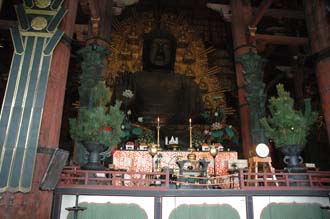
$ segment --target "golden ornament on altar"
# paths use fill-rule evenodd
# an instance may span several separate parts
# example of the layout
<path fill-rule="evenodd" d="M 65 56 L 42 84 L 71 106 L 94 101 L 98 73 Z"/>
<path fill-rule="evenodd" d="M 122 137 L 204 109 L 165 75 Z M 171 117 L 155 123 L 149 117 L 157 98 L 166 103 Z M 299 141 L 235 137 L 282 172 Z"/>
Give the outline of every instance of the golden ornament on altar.
<path fill-rule="evenodd" d="M 31 27 L 35 30 L 43 30 L 46 26 L 47 28 L 48 23 L 46 18 L 39 16 L 34 18 L 33 18 L 31 22 Z"/>
<path fill-rule="evenodd" d="M 148 152 L 153 158 L 157 153 L 158 152 L 157 145 L 156 144 L 153 144 L 149 146 L 148 148 Z"/>
<path fill-rule="evenodd" d="M 168 147 L 169 150 L 178 151 L 180 148 L 180 146 L 176 144 L 169 144 Z"/>
<path fill-rule="evenodd" d="M 196 155 L 195 153 L 189 153 L 187 156 L 188 160 L 193 161 L 195 161 L 197 156 Z"/>
<path fill-rule="evenodd" d="M 51 4 L 51 0 L 34 0 L 34 4 L 39 8 L 46 8 Z"/>

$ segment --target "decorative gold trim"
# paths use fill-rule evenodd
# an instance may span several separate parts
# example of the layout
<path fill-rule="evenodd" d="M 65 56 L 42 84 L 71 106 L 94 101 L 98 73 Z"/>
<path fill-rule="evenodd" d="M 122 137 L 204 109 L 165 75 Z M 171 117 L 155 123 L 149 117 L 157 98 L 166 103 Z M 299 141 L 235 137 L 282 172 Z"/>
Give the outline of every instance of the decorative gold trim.
<path fill-rule="evenodd" d="M 23 55 L 25 51 L 24 49 L 21 53 L 19 53 L 17 51 L 16 45 L 14 42 L 13 44 L 14 48 L 14 52 L 19 55 Z M 23 41 L 21 35 L 22 37 L 21 32 L 22 31 L 18 31 L 20 36 L 20 40 L 23 47 L 24 47 Z M 12 31 L 10 31 L 11 38 L 14 39 L 14 37 Z"/>
<path fill-rule="evenodd" d="M 18 16 L 16 17 L 18 17 L 17 22 L 18 20 L 18 26 L 20 31 L 23 30 L 27 31 L 26 30 L 30 27 L 27 27 L 27 29 L 23 29 L 22 26 L 21 19 L 19 19 L 19 14 L 18 9 L 17 11 L 18 6 L 15 6 L 15 11 Z M 26 13 L 25 13 L 21 16 L 24 16 L 27 21 L 29 21 L 29 20 Z"/>
<path fill-rule="evenodd" d="M 41 76 L 43 68 L 47 73 L 45 80 L 41 83 L 46 83 L 45 92 L 47 91 L 49 77 L 52 57 L 54 49 L 63 35 L 63 32 L 58 30 L 61 34 L 57 34 L 54 40 L 56 41 L 49 54 L 43 52 L 47 45 L 48 39 L 54 36 L 55 31 L 43 32 L 38 31 L 43 30 L 48 26 L 48 20 L 44 17 L 38 15 L 52 15 L 56 16 L 57 11 L 40 10 L 36 10 L 25 8 L 23 16 L 27 17 L 26 13 L 33 14 L 30 18 L 30 25 L 27 29 L 31 28 L 39 32 L 36 32 L 23 30 L 20 25 L 18 29 L 20 39 L 15 40 L 22 40 L 23 53 L 17 53 L 17 49 L 16 46 L 14 56 L 18 56 L 20 62 L 15 64 L 19 65 L 17 70 L 17 79 L 15 82 L 11 80 L 11 73 L 8 79 L 13 85 L 13 96 L 8 117 L 8 122 L 6 125 L 6 132 L 2 151 L 0 154 L 0 169 L 2 169 L 5 151 L 11 149 L 13 150 L 11 162 L 9 171 L 9 175 L 4 185 L 0 189 L 0 193 L 5 191 L 14 192 L 20 191 L 24 193 L 30 191 L 32 186 L 32 176 L 28 178 L 30 182 L 22 184 L 22 177 L 24 173 L 24 168 L 17 172 L 20 177 L 18 186 L 11 184 L 13 172 L 13 162 L 16 155 L 20 140 L 20 133 L 27 131 L 27 137 L 24 141 L 28 141 L 32 130 L 32 124 L 33 116 L 36 109 L 37 97 L 35 94 L 32 98 L 32 109 L 30 114 L 25 117 L 22 116 L 27 109 L 25 109 L 26 101 L 29 94 L 29 85 L 31 82 L 31 73 L 36 74 L 37 77 L 36 86 L 39 86 Z M 22 115 L 18 118 L 13 118 L 14 113 L 13 109 L 16 103 L 19 89 L 23 93 L 22 106 Z M 19 124 L 18 135 L 13 136 L 14 144 L 9 146 L 8 132 L 10 127 L 15 119 Z M 49 7 L 52 1 L 50 0 L 33 0 L 35 5 L 40 8 L 45 8 Z M 30 164 L 30 160 L 26 160 L 27 152 L 27 144 L 24 144 L 23 161 L 23 167 L 29 163 L 32 167 L 33 171 L 36 163 L 36 158 L 34 159 L 32 164 Z M 26 84 L 22 87 L 18 87 L 23 74 L 21 73 L 27 73 Z M 32 56 L 27 58 L 26 54 L 27 42 L 31 42 L 29 49 L 31 48 Z M 28 127 L 27 130 L 21 130 L 23 121 L 28 123 Z M 40 131 L 42 119 L 40 118 L 38 122 L 38 137 Z M 37 145 L 29 149 L 34 150 L 35 157 L 37 156 Z M 22 68 L 24 61 L 29 62 L 27 68 L 23 69 Z M 38 42 L 42 43 L 42 49 L 37 51 Z M 36 60 L 36 53 L 41 55 L 40 60 Z M 34 67 L 38 67 L 37 72 L 30 72 Z M 41 115 L 42 115 L 44 108 L 43 104 L 41 107 Z M 10 72 L 12 73 L 13 62 L 12 61 Z M 7 89 L 4 96 L 7 97 Z M 48 64 L 45 66 L 46 58 Z M 12 37 L 13 39 L 13 32 L 11 32 Z M 52 46 L 54 42 L 50 45 Z"/>
<path fill-rule="evenodd" d="M 49 22 L 49 24 L 52 24 L 55 18 L 56 19 L 60 19 L 58 20 L 62 21 L 64 17 L 68 12 L 68 10 L 64 10 L 66 11 L 61 15 L 63 16 L 59 17 L 56 16 L 57 14 L 53 16 Z M 49 25 L 46 29 L 46 31 L 50 32 L 49 29 Z M 60 23 L 61 22 L 57 23 L 56 28 L 54 29 L 58 28 L 58 27 Z M 56 13 L 57 13 L 60 11 L 58 10 Z"/>
<path fill-rule="evenodd" d="M 39 8 L 48 8 L 46 7 L 50 6 L 51 2 L 51 0 L 34 0 L 34 4 Z"/>
<path fill-rule="evenodd" d="M 51 10 L 58 10 L 62 7 L 60 6 L 62 5 L 64 0 L 60 0 L 62 1 L 58 4 L 58 8 L 54 8 L 53 5 L 54 7 L 54 0 L 50 7 Z"/>
<path fill-rule="evenodd" d="M 44 60 L 45 56 L 42 52 L 46 46 L 48 44 L 47 43 L 46 39 L 43 39 L 43 42 L 42 51 L 41 51 L 37 51 L 41 53 L 40 60 L 38 68 L 38 74 L 36 84 L 36 86 L 38 86 L 40 81 L 40 77 L 43 65 L 44 65 Z M 35 106 L 36 102 L 36 96 L 34 96 L 32 104 L 32 108 L 30 116 L 28 129 L 27 131 L 27 135 L 30 136 L 31 126 L 33 115 L 36 108 Z M 19 187 L 22 192 L 27 192 L 31 190 L 32 185 L 31 183 L 29 188 L 21 187 L 21 180 L 19 186 Z M 47 69 L 48 75 L 46 84 L 49 84 L 48 83 L 48 79 L 50 72 L 51 60 L 50 62 Z M 42 119 L 40 117 L 38 126 L 39 128 L 38 133 L 38 137 L 39 139 L 41 123 Z M 21 166 L 25 166 L 26 158 L 26 153 L 24 153 L 23 162 L 25 163 Z M 39 156 L 36 154 L 38 146 L 38 142 L 35 143 L 37 143 L 36 147 L 33 148 L 35 151 L 36 156 Z M 34 170 L 36 161 L 36 157 L 35 157 L 34 161 L 32 165 L 33 165 L 32 169 Z M 40 114 L 43 115 L 43 112 L 44 106 L 42 106 Z M 27 148 L 27 144 L 25 144 L 25 151 Z M 36 36 L 35 40 L 37 41 L 38 38 Z M 47 89 L 47 85 L 46 86 L 46 91 Z"/>
<path fill-rule="evenodd" d="M 48 22 L 46 18 L 44 17 L 38 16 L 34 18 L 31 21 L 31 27 L 35 30 L 42 30 L 46 28 L 48 24 Z"/>
<path fill-rule="evenodd" d="M 45 47 L 43 49 L 43 55 L 46 56 L 51 56 L 57 45 L 58 45 L 62 38 L 64 34 L 64 32 L 62 32 L 60 37 L 59 36 L 55 42 L 54 40 L 54 45 L 48 54 L 45 53 L 45 49 L 48 45 L 52 39 L 51 38 L 48 42 L 47 40 Z M 52 37 L 56 34 L 54 33 Z M 60 31 L 59 29 L 58 31 Z"/>
<path fill-rule="evenodd" d="M 19 63 L 19 67 L 13 93 L 13 96 L 10 108 L 11 108 L 10 112 L 9 112 L 7 125 L 5 137 L 3 144 L 3 148 L 2 153 L 0 156 L 0 169 L 2 169 L 2 168 L 4 157 L 5 152 L 8 147 L 7 145 L 8 141 L 8 135 L 9 137 L 8 130 L 9 132 L 8 126 L 10 126 L 12 122 L 13 116 L 13 110 L 15 103 L 16 100 L 18 87 L 21 76 L 22 67 L 25 57 L 25 52 L 21 56 L 21 62 Z M 23 46 L 25 51 L 26 48 L 27 42 L 27 37 L 26 39 L 25 37 Z M 8 181 L 10 178 L 8 177 L 6 185 L 4 188 L 4 192 L 5 191 L 8 189 Z M 7 88 L 6 91 L 4 99 L 4 101 L 7 95 Z M 11 74 L 9 74 L 8 83 L 10 80 L 10 78 Z M 2 192 L 3 189 L 0 188 L 0 192 Z M 10 73 L 12 69 L 12 65 L 10 71 Z M 0 119 L 2 116 L 4 115 L 0 115 Z M 4 103 L 2 107 L 3 109 L 4 105 Z M 15 149 L 15 147 L 12 148 Z M 10 174 L 10 169 L 9 172 Z"/>
<path fill-rule="evenodd" d="M 26 15 L 27 14 L 31 14 L 42 15 L 46 15 L 55 16 L 57 13 L 57 11 L 53 10 L 54 11 L 48 10 L 43 10 L 35 9 L 25 8 Z"/>
<path fill-rule="evenodd" d="M 20 32 L 22 36 L 26 36 L 39 37 L 43 37 L 48 38 L 52 37 L 53 33 L 51 32 L 52 33 L 38 32 L 30 32 L 22 31 Z"/>
<path fill-rule="evenodd" d="M 24 89 L 23 99 L 22 104 L 22 116 L 18 119 L 20 119 L 19 124 L 18 133 L 22 133 L 21 132 L 22 124 L 24 118 L 23 116 L 26 109 L 25 105 L 26 103 L 27 96 L 29 91 L 29 86 L 31 79 L 31 71 L 33 67 L 33 64 L 35 57 L 37 43 L 37 39 L 35 36 L 33 39 L 32 53 L 29 64 L 28 68 L 28 72 L 26 81 L 26 85 Z M 16 137 L 15 144 L 14 149 L 15 147 L 15 151 L 13 153 L 13 157 L 12 159 L 13 161 L 17 150 L 20 134 L 18 134 Z M 27 143 L 25 143 L 24 152 L 22 159 L 24 163 L 27 151 Z M 33 115 L 31 111 L 30 118 L 28 127 L 28 131 L 30 129 L 31 119 L 31 118 Z M 21 169 L 19 180 L 20 179 L 22 179 L 23 169 Z M 21 180 L 20 181 L 19 186 L 16 188 L 21 189 Z M 12 171 L 13 170 L 10 170 L 10 174 Z M 25 130 L 22 131 L 25 132 Z M 26 141 L 28 140 L 27 138 Z M 11 167 L 12 169 L 12 164 Z"/>

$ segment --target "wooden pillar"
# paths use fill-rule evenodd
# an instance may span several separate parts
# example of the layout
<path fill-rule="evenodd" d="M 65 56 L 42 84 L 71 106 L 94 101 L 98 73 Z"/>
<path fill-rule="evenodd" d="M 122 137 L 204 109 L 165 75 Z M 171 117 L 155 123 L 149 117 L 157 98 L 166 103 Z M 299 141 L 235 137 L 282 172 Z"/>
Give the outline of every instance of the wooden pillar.
<path fill-rule="evenodd" d="M 238 57 L 249 52 L 251 48 L 248 45 L 248 37 L 247 33 L 249 24 L 251 20 L 252 15 L 252 11 L 250 3 L 248 0 L 231 0 L 232 22 L 232 29 L 233 41 L 235 52 L 235 57 Z M 235 64 L 237 84 L 238 90 L 238 97 L 240 109 L 241 135 L 242 139 L 243 157 L 247 159 L 250 155 L 250 151 L 252 147 L 252 143 L 250 125 L 250 110 L 247 101 L 246 96 L 246 92 L 244 88 L 244 84 L 245 82 L 243 74 L 244 69 L 242 65 L 236 62 Z"/>
<path fill-rule="evenodd" d="M 299 55 L 299 47 L 295 46 L 290 46 L 292 47 L 289 47 L 291 55 L 292 54 L 294 54 L 294 57 L 292 61 L 293 71 L 293 79 L 294 89 L 295 105 L 298 109 L 303 110 L 304 104 L 304 89 L 305 91 L 304 82 L 304 62 L 305 60 L 303 56 L 297 55 L 298 53 Z"/>
<path fill-rule="evenodd" d="M 53 58 L 50 69 L 47 91 L 44 105 L 44 109 L 40 132 L 39 139 L 39 147 L 52 148 L 58 148 L 59 146 L 60 133 L 61 129 L 62 116 L 68 71 L 71 51 L 70 42 L 63 41 L 59 43 L 59 44 L 54 51 Z M 33 188 L 32 192 L 37 193 L 42 201 L 42 207 L 35 209 L 37 218 L 50 218 L 52 207 L 53 192 L 45 192 L 47 191 L 40 192 L 38 188 L 44 174 L 49 163 L 51 156 L 50 154 L 38 153 L 36 159 L 33 181 L 36 182 Z M 65 34 L 67 38 L 71 39 L 73 35 L 77 11 L 79 0 L 66 0 L 63 7 L 67 8 L 68 12 L 59 27 Z"/>
<path fill-rule="evenodd" d="M 112 7 L 113 4 L 111 0 L 96 0 L 95 2 L 94 0 L 100 19 L 100 23 L 99 36 L 104 39 L 108 41 L 110 40 L 111 29 L 111 25 Z"/>
<path fill-rule="evenodd" d="M 40 133 L 39 140 L 39 145 L 53 148 L 57 148 L 59 143 L 60 132 L 65 92 L 70 56 L 71 51 L 69 43 L 64 41 L 59 43 L 59 44 L 54 51 L 53 58 L 51 65 L 44 108 L 43 116 Z M 66 37 L 71 39 L 73 35 L 77 9 L 79 0 L 66 0 L 63 6 L 69 10 L 62 22 L 59 28 L 65 32 Z"/>
<path fill-rule="evenodd" d="M 109 46 L 111 30 L 112 4 L 113 6 L 112 0 L 91 0 L 89 1 L 89 5 L 91 16 L 91 29 L 90 33 L 92 37 L 88 42 L 89 43 L 96 43 L 101 46 L 105 47 Z"/>
<path fill-rule="evenodd" d="M 56 48 L 53 53 L 48 80 L 46 95 L 44 102 L 43 111 L 39 136 L 38 151 L 35 160 L 31 190 L 25 193 L 19 192 L 14 193 L 10 192 L 1 193 L 0 205 L 2 206 L 0 209 L 0 218 L 8 219 L 13 218 L 51 218 L 53 191 L 41 191 L 39 188 L 40 184 L 48 166 L 51 157 L 52 151 L 58 147 L 59 138 L 62 116 L 62 112 L 67 73 L 70 56 L 70 48 L 62 42 Z M 78 0 L 66 0 L 64 6 L 68 11 L 60 27 L 70 39 L 73 34 L 73 30 L 75 22 Z"/>
<path fill-rule="evenodd" d="M 328 136 L 329 144 L 330 142 L 330 23 L 329 25 L 330 16 L 329 5 L 327 0 L 304 0 L 305 10 L 305 17 L 310 40 L 310 44 L 314 58 L 314 62 L 315 68 L 321 100 L 322 106 Z"/>
<path fill-rule="evenodd" d="M 88 45 L 90 43 L 94 43 L 103 47 L 109 49 L 111 34 L 112 13 L 113 1 L 111 0 L 91 0 L 89 1 L 89 5 L 91 16 L 91 31 L 90 29 L 91 38 L 87 41 Z M 106 56 L 103 60 L 103 62 L 104 66 L 108 66 L 108 60 Z M 106 68 L 102 68 L 102 74 L 106 76 Z"/>

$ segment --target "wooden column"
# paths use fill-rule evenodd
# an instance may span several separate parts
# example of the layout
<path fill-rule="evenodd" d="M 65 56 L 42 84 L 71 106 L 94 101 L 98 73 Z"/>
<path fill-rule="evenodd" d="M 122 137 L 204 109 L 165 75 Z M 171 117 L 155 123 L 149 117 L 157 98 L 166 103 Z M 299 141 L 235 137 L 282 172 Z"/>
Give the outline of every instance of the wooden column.
<path fill-rule="evenodd" d="M 112 15 L 112 10 L 113 4 L 112 0 L 89 0 L 90 4 L 91 18 L 92 28 L 92 32 L 93 38 L 87 43 L 95 43 L 101 46 L 109 49 L 111 31 Z M 103 60 L 103 62 L 104 66 L 108 66 L 108 60 L 106 56 Z M 106 68 L 102 68 L 102 74 L 106 76 Z"/>
<path fill-rule="evenodd" d="M 53 58 L 51 65 L 45 102 L 39 138 L 39 147 L 54 148 L 58 148 L 61 128 L 62 116 L 64 102 L 66 83 L 68 72 L 71 50 L 69 42 L 60 42 L 54 51 Z M 42 200 L 41 205 L 38 209 L 32 210 L 36 212 L 36 218 L 51 218 L 52 206 L 53 192 L 39 191 L 39 184 L 42 180 L 42 178 L 45 173 L 51 157 L 51 155 L 43 153 L 37 153 L 33 182 L 34 180 L 35 183 L 32 189 L 32 193 L 38 194 L 38 199 Z M 64 18 L 59 28 L 65 32 L 66 37 L 71 39 L 73 35 L 77 11 L 79 0 L 66 0 L 64 3 L 64 7 L 68 9 L 68 12 Z"/>
<path fill-rule="evenodd" d="M 111 30 L 112 4 L 113 6 L 112 0 L 89 0 L 89 5 L 91 20 L 91 28 L 90 33 L 92 37 L 88 42 L 89 43 L 96 43 L 101 46 L 105 47 L 109 46 Z"/>
<path fill-rule="evenodd" d="M 232 29 L 233 41 L 235 52 L 235 57 L 238 57 L 244 54 L 248 53 L 251 48 L 247 45 L 248 43 L 248 37 L 247 33 L 249 24 L 251 20 L 252 14 L 252 10 L 250 4 L 248 0 L 231 0 L 232 22 Z M 246 98 L 246 92 L 243 86 L 245 82 L 243 74 L 243 67 L 240 63 L 235 63 L 236 74 L 238 91 L 238 97 L 240 108 L 239 112 L 240 112 L 241 131 L 243 154 L 243 158 L 248 158 L 252 147 L 252 143 L 250 125 L 250 112 L 248 104 Z"/>
<path fill-rule="evenodd" d="M 59 138 L 62 116 L 62 112 L 67 75 L 70 56 L 70 48 L 62 43 L 60 43 L 54 51 L 50 70 L 43 115 L 39 138 L 39 148 L 44 149 L 36 154 L 35 166 L 33 176 L 31 191 L 24 193 L 19 192 L 15 193 L 7 192 L 1 194 L 0 205 L 2 206 L 0 209 L 0 218 L 8 219 L 15 218 L 51 218 L 53 193 L 52 191 L 43 191 L 39 190 L 40 183 L 46 171 L 51 157 L 51 153 L 47 153 L 58 147 Z M 66 0 L 63 6 L 68 9 L 68 11 L 60 27 L 68 37 L 72 37 L 78 3 L 78 0 Z"/>
<path fill-rule="evenodd" d="M 40 133 L 39 140 L 39 145 L 53 148 L 57 148 L 59 143 L 60 132 L 65 92 L 71 50 L 68 44 L 70 42 L 60 42 L 54 51 L 53 58 L 51 65 L 45 102 L 43 116 Z M 66 0 L 63 6 L 69 10 L 62 22 L 59 28 L 65 32 L 65 34 L 68 38 L 72 38 L 73 35 L 77 9 L 79 0 Z"/>
<path fill-rule="evenodd" d="M 94 0 L 100 19 L 100 23 L 99 36 L 104 39 L 108 41 L 110 41 L 111 28 L 111 24 L 112 8 L 113 4 L 111 0 Z"/>
<path fill-rule="evenodd" d="M 305 17 L 310 40 L 311 49 L 314 56 L 314 61 L 318 84 L 321 99 L 322 107 L 329 141 L 330 143 L 330 26 L 329 22 L 330 18 L 329 5 L 327 0 L 304 0 L 305 8 Z"/>

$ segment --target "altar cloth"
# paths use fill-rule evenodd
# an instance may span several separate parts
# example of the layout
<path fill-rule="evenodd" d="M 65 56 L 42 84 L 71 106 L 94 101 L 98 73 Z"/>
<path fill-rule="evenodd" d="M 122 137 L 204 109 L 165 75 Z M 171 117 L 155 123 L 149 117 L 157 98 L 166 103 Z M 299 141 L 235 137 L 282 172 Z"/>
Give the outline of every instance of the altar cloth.
<path fill-rule="evenodd" d="M 129 172 L 152 172 L 152 158 L 148 151 L 136 151 L 116 150 L 113 155 L 113 163 L 116 168 L 125 169 Z M 174 168 L 176 165 L 176 161 L 178 157 L 181 157 L 181 160 L 187 160 L 187 155 L 191 152 L 185 151 L 161 151 L 154 157 L 155 165 L 155 171 L 156 167 L 161 168 Z M 220 176 L 227 175 L 228 167 L 228 160 L 237 160 L 237 152 L 230 151 L 228 152 L 219 152 L 215 159 L 216 165 L 216 174 Z M 213 157 L 207 152 L 195 151 L 196 159 L 204 159 L 210 162 L 208 168 L 208 175 L 214 175 L 214 168 Z M 158 162 L 160 164 L 155 164 Z"/>

